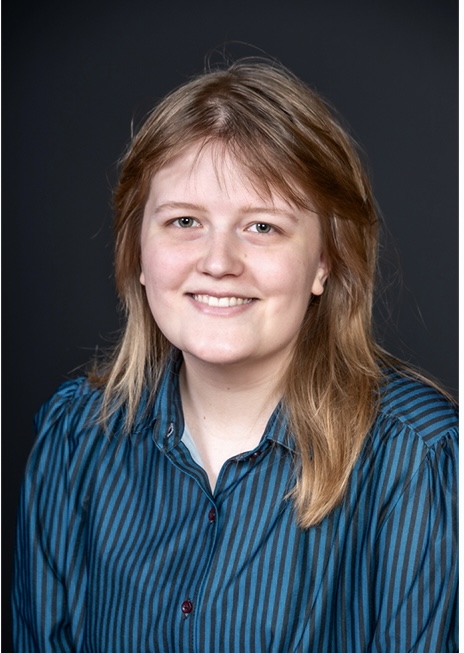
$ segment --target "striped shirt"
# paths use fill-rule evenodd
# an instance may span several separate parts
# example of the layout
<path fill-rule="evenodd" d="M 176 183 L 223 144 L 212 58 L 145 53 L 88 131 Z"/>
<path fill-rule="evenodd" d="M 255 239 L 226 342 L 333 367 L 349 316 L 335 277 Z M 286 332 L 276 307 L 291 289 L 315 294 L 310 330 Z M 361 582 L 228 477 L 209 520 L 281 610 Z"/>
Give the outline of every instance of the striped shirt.
<path fill-rule="evenodd" d="M 151 409 L 140 412 L 131 436 L 120 436 L 123 411 L 113 416 L 109 438 L 92 419 L 102 395 L 83 379 L 66 382 L 37 415 L 38 437 L 28 463 L 20 507 L 13 597 L 15 646 L 17 652 L 154 653 L 291 653 L 436 652 L 457 650 L 455 609 L 456 591 L 456 533 L 457 423 L 454 409 L 436 390 L 391 371 L 383 389 L 380 411 L 353 472 L 344 501 L 318 525 L 305 530 L 298 527 L 288 493 L 294 481 L 295 449 L 282 412 L 276 408 L 257 448 L 225 462 L 212 494 L 205 471 L 195 462 L 181 439 L 184 429 L 176 365 L 169 366 Z"/>

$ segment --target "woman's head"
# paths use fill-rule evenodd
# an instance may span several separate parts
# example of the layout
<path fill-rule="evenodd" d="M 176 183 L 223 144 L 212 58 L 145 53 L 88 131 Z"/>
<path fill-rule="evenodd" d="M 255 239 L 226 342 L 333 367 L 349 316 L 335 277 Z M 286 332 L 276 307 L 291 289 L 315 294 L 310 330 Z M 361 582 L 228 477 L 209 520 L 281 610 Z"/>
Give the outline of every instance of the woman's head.
<path fill-rule="evenodd" d="M 145 340 L 145 351 L 153 363 L 170 347 L 153 322 L 143 288 L 140 284 L 140 243 L 142 218 L 152 176 L 175 157 L 195 145 L 212 146 L 218 154 L 225 152 L 239 163 L 251 185 L 263 195 L 278 194 L 299 208 L 316 208 L 319 216 L 324 252 L 330 268 L 325 294 L 309 304 L 298 347 L 302 347 L 314 336 L 322 345 L 328 340 L 339 339 L 338 346 L 350 346 L 355 331 L 366 336 L 370 328 L 370 316 L 377 236 L 377 222 L 370 188 L 352 142 L 322 100 L 289 72 L 273 64 L 242 61 L 228 68 L 203 74 L 174 91 L 155 108 L 135 137 L 123 159 L 119 183 L 115 191 L 116 229 L 116 278 L 118 290 L 126 308 L 133 335 Z"/>

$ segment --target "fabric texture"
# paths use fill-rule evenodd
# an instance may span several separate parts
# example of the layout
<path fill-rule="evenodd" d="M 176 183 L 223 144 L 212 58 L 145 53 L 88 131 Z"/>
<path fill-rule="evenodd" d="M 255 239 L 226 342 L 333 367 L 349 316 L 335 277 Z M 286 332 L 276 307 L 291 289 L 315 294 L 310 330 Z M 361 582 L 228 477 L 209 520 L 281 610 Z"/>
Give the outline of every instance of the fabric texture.
<path fill-rule="evenodd" d="M 225 462 L 212 495 L 205 471 L 195 463 L 181 439 L 184 430 L 176 362 L 166 370 L 153 406 L 144 405 L 131 436 L 121 436 L 122 410 L 111 419 L 111 434 L 106 436 L 94 420 L 102 397 L 84 378 L 66 382 L 36 416 L 38 436 L 27 467 L 19 515 L 13 598 L 15 648 L 17 652 L 148 653 L 290 653 L 439 652 L 457 650 L 456 617 L 457 419 L 453 408 L 437 391 L 423 384 L 389 371 L 383 390 L 380 411 L 354 470 L 343 502 L 317 526 L 303 530 L 296 525 L 294 509 L 288 494 L 294 482 L 296 452 L 281 407 L 277 407 L 257 448 Z"/>

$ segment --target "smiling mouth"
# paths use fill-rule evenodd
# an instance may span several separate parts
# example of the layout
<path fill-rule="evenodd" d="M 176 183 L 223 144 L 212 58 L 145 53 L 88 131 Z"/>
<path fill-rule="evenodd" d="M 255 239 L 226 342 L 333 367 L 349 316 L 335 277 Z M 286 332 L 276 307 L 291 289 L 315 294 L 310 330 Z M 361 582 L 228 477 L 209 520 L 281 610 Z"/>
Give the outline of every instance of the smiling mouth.
<path fill-rule="evenodd" d="M 238 306 L 251 303 L 254 300 L 251 298 L 229 297 L 219 297 L 207 295 L 196 295 L 192 295 L 194 300 L 212 307 L 222 307 L 226 308 L 236 306 Z"/>

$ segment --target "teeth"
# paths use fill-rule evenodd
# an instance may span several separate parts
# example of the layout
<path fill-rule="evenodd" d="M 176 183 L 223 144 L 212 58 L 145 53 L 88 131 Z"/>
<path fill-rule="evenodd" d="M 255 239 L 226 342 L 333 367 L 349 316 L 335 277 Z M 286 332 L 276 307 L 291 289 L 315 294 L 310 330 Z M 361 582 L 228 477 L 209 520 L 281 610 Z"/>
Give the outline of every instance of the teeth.
<path fill-rule="evenodd" d="M 206 295 L 193 295 L 193 298 L 200 303 L 204 303 L 210 306 L 215 307 L 230 307 L 237 306 L 250 303 L 252 300 L 251 298 L 227 297 L 218 297 Z"/>

